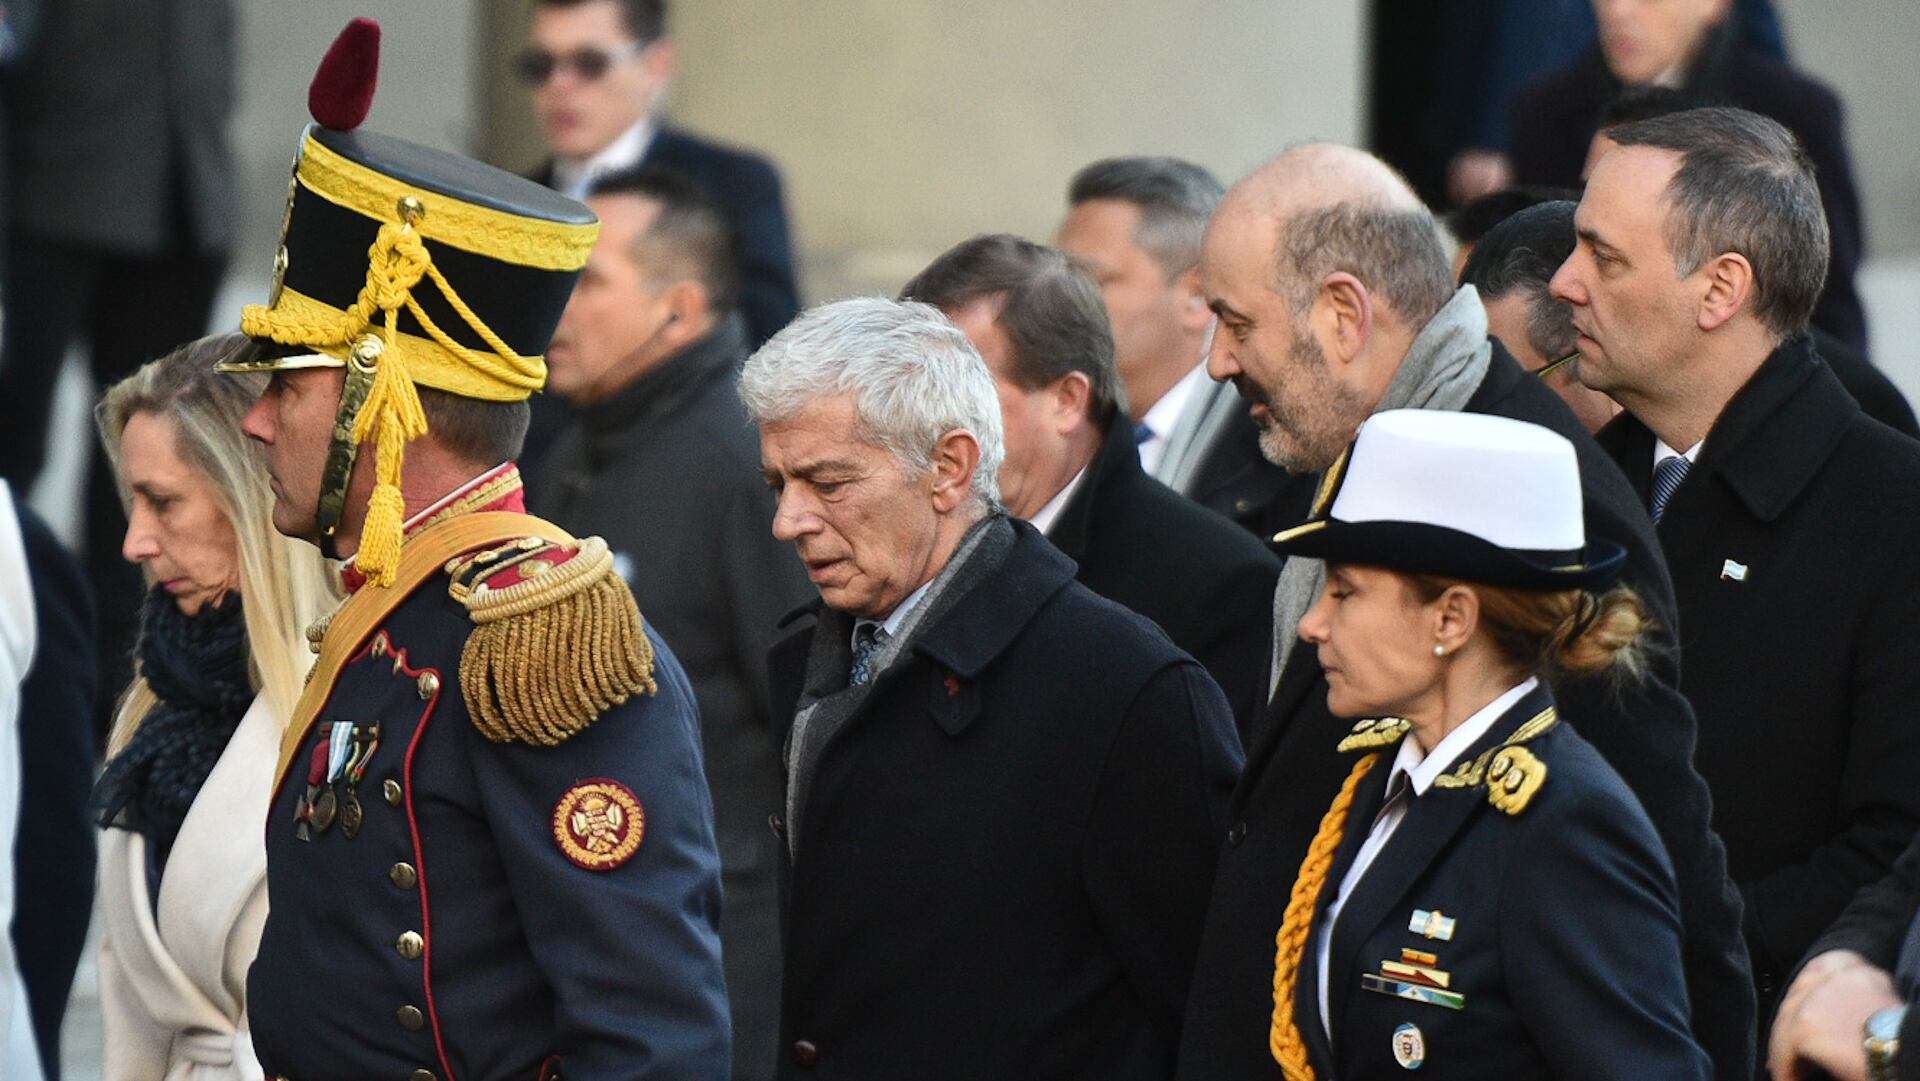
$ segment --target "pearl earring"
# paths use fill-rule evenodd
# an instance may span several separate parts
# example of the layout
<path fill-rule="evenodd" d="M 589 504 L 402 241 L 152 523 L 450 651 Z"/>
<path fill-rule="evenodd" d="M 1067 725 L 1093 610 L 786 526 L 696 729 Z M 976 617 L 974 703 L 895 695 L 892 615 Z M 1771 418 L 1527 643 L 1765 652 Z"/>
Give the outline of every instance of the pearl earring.
<path fill-rule="evenodd" d="M 1443 645 L 1437 644 L 1433 647 L 1433 655 L 1437 658 L 1445 656 L 1446 651 Z"/>

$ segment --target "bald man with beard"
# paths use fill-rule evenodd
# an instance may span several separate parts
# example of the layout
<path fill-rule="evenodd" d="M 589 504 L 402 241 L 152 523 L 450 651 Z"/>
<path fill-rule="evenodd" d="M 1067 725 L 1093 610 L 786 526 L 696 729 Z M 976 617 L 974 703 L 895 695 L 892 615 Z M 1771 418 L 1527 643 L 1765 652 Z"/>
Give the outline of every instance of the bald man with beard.
<path fill-rule="evenodd" d="M 1621 543 L 1629 555 L 1622 579 L 1638 593 L 1655 621 L 1653 658 L 1641 683 L 1617 689 L 1601 679 L 1562 680 L 1553 688 L 1564 713 L 1621 774 L 1646 807 L 1677 868 L 1694 1033 L 1723 1081 L 1752 1077 L 1754 1005 L 1737 895 L 1727 879 L 1724 849 L 1709 828 L 1708 790 L 1691 765 L 1696 719 L 1677 687 L 1673 592 L 1646 512 L 1626 480 L 1559 398 L 1490 338 L 1482 302 L 1471 287 L 1455 288 L 1436 222 L 1399 175 L 1364 151 L 1312 143 L 1289 151 L 1239 182 L 1222 201 L 1206 232 L 1201 265 L 1202 290 L 1220 322 L 1207 363 L 1212 378 L 1232 381 L 1249 404 L 1267 458 L 1293 471 L 1323 473 L 1336 463 L 1366 417 L 1388 409 L 1425 408 L 1497 414 L 1546 426 L 1574 442 L 1580 461 L 1587 533 Z M 1313 646 L 1295 641 L 1297 622 L 1321 592 L 1325 569 L 1317 561 L 1294 559 L 1287 563 L 1275 593 L 1274 691 L 1250 733 L 1246 769 L 1234 795 L 1184 1028 L 1178 1077 L 1192 1081 L 1275 1077 L 1268 1039 L 1273 1005 L 1275 941 L 1302 858 L 1349 765 L 1335 748 L 1353 726 L 1328 712 L 1326 683 Z M 1407 908 L 1433 908 L 1415 889 Z"/>

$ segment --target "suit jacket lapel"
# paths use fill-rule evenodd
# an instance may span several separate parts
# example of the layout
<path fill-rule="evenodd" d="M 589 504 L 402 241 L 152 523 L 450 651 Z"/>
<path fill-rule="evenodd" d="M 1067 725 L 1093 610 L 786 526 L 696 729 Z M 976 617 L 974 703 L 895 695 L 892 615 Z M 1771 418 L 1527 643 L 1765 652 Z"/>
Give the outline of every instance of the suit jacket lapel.
<path fill-rule="evenodd" d="M 1451 840 L 1488 806 L 1484 790 L 1430 787 L 1424 795 L 1413 798 L 1404 820 L 1360 880 L 1339 915 L 1330 954 L 1329 1008 L 1338 1039 L 1343 1000 L 1358 991 L 1360 976 L 1382 958 L 1363 958 L 1361 946 L 1386 921 L 1404 918 L 1396 909 L 1411 910 L 1416 904 L 1407 896 L 1413 885 L 1450 846 Z M 1552 704 L 1551 694 L 1538 688 L 1503 713 L 1486 734 L 1449 763 L 1449 768 L 1503 742 L 1521 725 Z M 1389 768 L 1385 762 L 1376 772 Z"/>

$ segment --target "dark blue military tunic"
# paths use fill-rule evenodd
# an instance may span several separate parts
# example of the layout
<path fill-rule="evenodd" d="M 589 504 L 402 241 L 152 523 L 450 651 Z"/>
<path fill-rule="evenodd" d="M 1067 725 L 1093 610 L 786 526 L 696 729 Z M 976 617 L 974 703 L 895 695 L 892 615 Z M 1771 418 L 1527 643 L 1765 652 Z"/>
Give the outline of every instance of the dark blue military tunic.
<path fill-rule="evenodd" d="M 247 988 L 255 1047 L 266 1072 L 299 1081 L 533 1081 L 542 1077 L 701 1079 L 726 1077 L 731 1044 L 719 944 L 720 880 L 694 702 L 684 674 L 664 643 L 653 637 L 655 694 L 635 696 L 554 747 L 490 741 L 475 728 L 462 695 L 458 665 L 473 622 L 438 574 L 405 600 L 351 658 L 279 785 L 266 831 L 271 911 Z"/>

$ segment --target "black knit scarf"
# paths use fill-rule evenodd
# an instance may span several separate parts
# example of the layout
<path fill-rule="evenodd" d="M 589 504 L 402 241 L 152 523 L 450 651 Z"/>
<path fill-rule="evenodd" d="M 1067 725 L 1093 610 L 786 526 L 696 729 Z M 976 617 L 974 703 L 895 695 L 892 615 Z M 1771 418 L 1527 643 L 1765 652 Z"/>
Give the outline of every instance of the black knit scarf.
<path fill-rule="evenodd" d="M 143 606 L 138 666 L 157 699 L 126 746 L 106 764 L 93 796 L 102 827 L 118 827 L 144 834 L 162 862 L 170 849 L 188 811 L 255 696 L 248 673 L 248 647 L 240 597 L 231 591 L 218 606 L 206 605 L 192 617 L 184 615 L 164 589 L 151 590 Z"/>

